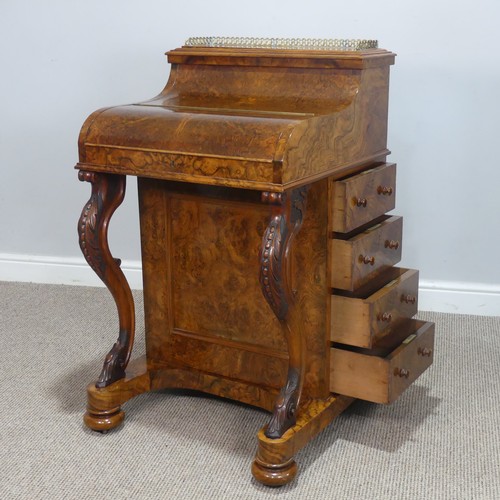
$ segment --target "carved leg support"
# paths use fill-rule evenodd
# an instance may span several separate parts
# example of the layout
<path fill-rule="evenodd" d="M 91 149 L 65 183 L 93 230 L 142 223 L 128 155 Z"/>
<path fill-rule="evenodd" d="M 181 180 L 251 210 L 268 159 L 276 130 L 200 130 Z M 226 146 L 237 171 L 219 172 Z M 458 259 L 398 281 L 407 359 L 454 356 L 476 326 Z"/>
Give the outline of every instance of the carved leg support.
<path fill-rule="evenodd" d="M 327 398 L 322 400 L 308 400 L 307 403 L 301 405 L 301 410 L 296 423 L 293 427 L 293 432 L 287 433 L 280 439 L 270 439 L 265 434 L 265 428 L 258 432 L 258 448 L 255 459 L 252 465 L 252 473 L 256 480 L 268 486 L 281 486 L 290 482 L 295 476 L 297 472 L 297 466 L 293 457 L 330 423 L 355 400 L 344 396 L 331 395 Z"/>
<path fill-rule="evenodd" d="M 294 237 L 298 232 L 302 224 L 306 201 L 307 187 L 302 187 L 286 193 L 263 193 L 262 200 L 272 205 L 272 218 L 264 234 L 260 257 L 261 268 L 260 281 L 264 296 L 281 324 L 288 345 L 289 361 L 287 380 L 276 402 L 272 416 L 265 432 L 266 437 L 273 439 L 281 438 L 284 432 L 296 423 L 296 413 L 302 390 L 305 366 L 305 343 L 300 326 L 294 319 L 296 317 L 293 294 L 290 288 L 289 277 L 289 251 Z"/>
<path fill-rule="evenodd" d="M 126 367 L 130 358 L 134 338 L 135 318 L 134 304 L 132 294 L 126 278 L 120 268 L 120 260 L 113 258 L 110 252 L 107 239 L 108 226 L 111 216 L 124 199 L 126 178 L 121 175 L 102 174 L 93 172 L 79 171 L 79 180 L 92 183 L 92 194 L 82 213 L 78 223 L 78 230 L 80 247 L 88 263 L 111 292 L 117 306 L 119 319 L 119 335 L 117 341 L 107 355 L 100 375 L 95 385 L 98 388 L 103 388 L 124 377 Z M 98 409 L 92 408 L 92 416 L 98 417 Z"/>

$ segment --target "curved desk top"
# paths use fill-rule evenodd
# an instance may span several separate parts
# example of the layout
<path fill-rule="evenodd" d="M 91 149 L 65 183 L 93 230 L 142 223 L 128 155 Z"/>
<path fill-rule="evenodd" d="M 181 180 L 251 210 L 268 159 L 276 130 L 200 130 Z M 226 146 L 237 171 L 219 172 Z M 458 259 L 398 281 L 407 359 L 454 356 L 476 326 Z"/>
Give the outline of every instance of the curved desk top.
<path fill-rule="evenodd" d="M 273 191 L 280 191 L 332 175 L 344 175 L 365 164 L 384 159 L 389 152 L 386 147 L 389 67 L 394 61 L 394 54 L 378 48 L 358 51 L 313 51 L 273 49 L 185 47 L 167 53 L 172 69 L 168 83 L 160 95 L 146 102 L 98 110 L 89 117 L 82 128 L 79 141 L 80 161 L 76 168 L 171 180 Z"/>

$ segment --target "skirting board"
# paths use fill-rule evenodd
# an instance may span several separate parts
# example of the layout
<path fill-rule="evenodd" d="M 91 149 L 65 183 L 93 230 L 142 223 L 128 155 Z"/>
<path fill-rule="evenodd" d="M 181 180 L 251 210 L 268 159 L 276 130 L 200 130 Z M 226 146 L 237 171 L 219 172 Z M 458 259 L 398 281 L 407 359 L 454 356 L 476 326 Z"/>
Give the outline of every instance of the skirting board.
<path fill-rule="evenodd" d="M 0 254 L 0 281 L 9 281 L 88 286 L 104 286 L 103 283 L 89 266 L 84 258 L 69 258 L 25 255 L 15 254 Z M 122 260 L 121 267 L 132 289 L 142 289 L 142 270 L 140 261 L 132 261 Z"/>
<path fill-rule="evenodd" d="M 13 254 L 0 254 L 0 281 L 10 281 L 87 286 L 104 286 L 83 258 L 71 258 L 36 256 Z M 453 282 L 421 280 L 419 288 L 419 310 L 429 311 L 491 316 L 500 316 L 500 285 L 493 285 L 477 283 Z M 121 267 L 132 289 L 142 289 L 142 273 L 140 261 L 131 261 L 123 260 Z"/>
<path fill-rule="evenodd" d="M 500 316 L 500 285 L 495 285 L 479 283 L 420 280 L 419 287 L 419 295 L 418 304 L 419 310 L 426 311 L 466 314 L 485 316 Z"/>

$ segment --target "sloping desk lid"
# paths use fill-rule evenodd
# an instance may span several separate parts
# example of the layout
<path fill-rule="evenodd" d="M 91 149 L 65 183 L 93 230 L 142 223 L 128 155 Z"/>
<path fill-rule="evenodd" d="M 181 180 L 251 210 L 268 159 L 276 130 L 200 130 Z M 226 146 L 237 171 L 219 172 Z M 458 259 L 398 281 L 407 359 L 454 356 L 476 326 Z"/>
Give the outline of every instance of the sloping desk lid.
<path fill-rule="evenodd" d="M 83 125 L 79 141 L 80 161 L 77 167 L 90 170 L 200 183 L 279 191 L 384 157 L 388 152 L 386 148 L 388 69 L 394 60 L 394 54 L 381 49 L 343 50 L 196 46 L 192 44 L 167 53 L 172 66 L 169 81 L 160 95 L 146 102 L 103 109 L 92 114 Z"/>

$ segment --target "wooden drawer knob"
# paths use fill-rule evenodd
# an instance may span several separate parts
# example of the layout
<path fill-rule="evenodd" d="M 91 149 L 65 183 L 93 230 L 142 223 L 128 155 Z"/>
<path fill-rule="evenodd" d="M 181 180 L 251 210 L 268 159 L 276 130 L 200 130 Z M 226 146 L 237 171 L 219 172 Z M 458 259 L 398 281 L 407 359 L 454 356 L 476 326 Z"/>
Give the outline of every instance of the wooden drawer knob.
<path fill-rule="evenodd" d="M 398 249 L 400 245 L 399 241 L 393 240 L 386 240 L 385 243 L 385 248 L 388 248 L 396 250 Z"/>
<path fill-rule="evenodd" d="M 410 295 L 402 295 L 401 298 L 401 302 L 403 302 L 407 304 L 415 304 L 416 300 L 416 296 Z"/>
<path fill-rule="evenodd" d="M 388 186 L 380 186 L 377 188 L 377 192 L 379 195 L 390 196 L 393 194 L 393 188 Z"/>
<path fill-rule="evenodd" d="M 363 208 L 367 207 L 367 202 L 366 198 L 355 198 L 354 201 L 356 206 L 359 207 L 363 207 Z"/>
<path fill-rule="evenodd" d="M 408 379 L 410 374 L 409 370 L 402 368 L 395 368 L 394 373 L 395 376 L 399 376 L 399 377 Z"/>
<path fill-rule="evenodd" d="M 366 256 L 360 255 L 359 258 L 359 262 L 365 264 L 369 264 L 373 266 L 375 263 L 375 257 L 371 256 Z"/>
<path fill-rule="evenodd" d="M 425 347 L 419 347 L 417 351 L 418 354 L 424 357 L 426 356 L 430 357 L 432 354 L 432 349 Z"/>
<path fill-rule="evenodd" d="M 381 321 L 386 322 L 390 322 L 392 319 L 392 314 L 387 312 L 384 312 L 378 316 L 378 320 Z"/>

